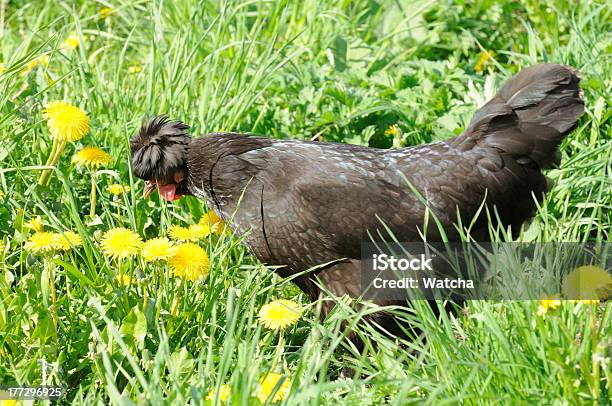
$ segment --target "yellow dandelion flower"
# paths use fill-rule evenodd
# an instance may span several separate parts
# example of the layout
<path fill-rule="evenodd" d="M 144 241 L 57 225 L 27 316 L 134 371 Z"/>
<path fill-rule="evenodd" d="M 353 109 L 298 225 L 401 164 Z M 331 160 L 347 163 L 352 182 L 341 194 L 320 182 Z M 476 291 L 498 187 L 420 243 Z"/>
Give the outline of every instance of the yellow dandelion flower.
<path fill-rule="evenodd" d="M 135 74 L 138 73 L 142 71 L 142 67 L 137 65 L 133 65 L 135 66 L 131 66 L 128 68 L 128 72 L 131 74 Z"/>
<path fill-rule="evenodd" d="M 72 157 L 72 162 L 78 166 L 82 167 L 97 168 L 101 166 L 105 166 L 112 162 L 112 157 L 107 153 L 101 149 L 96 147 L 89 146 L 83 148 L 76 154 Z"/>
<path fill-rule="evenodd" d="M 20 404 L 17 400 L 11 399 L 6 399 L 4 400 L 0 400 L 0 406 L 17 406 Z"/>
<path fill-rule="evenodd" d="M 183 231 L 185 236 L 191 238 L 188 241 L 194 242 L 204 238 L 211 234 L 210 227 L 207 225 L 196 224 L 189 226 L 188 230 L 186 233 Z"/>
<path fill-rule="evenodd" d="M 495 57 L 496 53 L 492 50 L 486 51 L 488 52 L 482 51 L 480 55 L 479 59 L 474 69 L 476 72 L 480 72 L 484 71 L 485 67 L 489 64 L 491 59 Z"/>
<path fill-rule="evenodd" d="M 385 135 L 395 137 L 401 135 L 401 130 L 397 124 L 395 124 L 391 126 L 384 132 Z"/>
<path fill-rule="evenodd" d="M 128 286 L 137 283 L 137 281 L 134 277 L 130 275 L 117 273 L 115 277 L 115 279 L 120 285 L 124 286 Z"/>
<path fill-rule="evenodd" d="M 0 189 L 0 200 L 2 200 L 5 196 L 5 195 L 4 191 Z"/>
<path fill-rule="evenodd" d="M 257 396 L 261 403 L 265 403 L 273 394 L 272 402 L 278 402 L 284 399 L 288 393 L 291 385 L 290 379 L 281 374 L 271 372 L 262 379 L 260 381 L 260 387 Z"/>
<path fill-rule="evenodd" d="M 44 231 L 44 225 L 41 217 L 39 216 L 33 217 L 35 218 L 30 219 L 30 221 L 25 224 L 25 227 L 35 232 L 39 232 L 39 233 Z"/>
<path fill-rule="evenodd" d="M 142 257 L 148 262 L 161 261 L 165 261 L 169 259 L 175 255 L 176 249 L 173 245 L 171 241 L 164 237 L 154 238 L 145 242 L 143 245 L 141 253 Z"/>
<path fill-rule="evenodd" d="M 177 225 L 170 225 L 168 232 L 168 236 L 173 240 L 180 242 L 195 242 L 202 238 L 203 232 L 202 228 L 192 226 L 188 228 Z"/>
<path fill-rule="evenodd" d="M 99 10 L 99 13 L 100 19 L 105 19 L 110 17 L 116 15 L 116 10 L 110 7 L 104 7 Z"/>
<path fill-rule="evenodd" d="M 226 402 L 228 401 L 231 394 L 231 388 L 228 384 L 223 384 L 219 389 L 218 393 L 218 397 L 221 402 Z M 214 390 L 210 390 L 207 395 L 206 400 L 214 400 L 217 396 L 217 392 Z"/>
<path fill-rule="evenodd" d="M 195 240 L 196 241 L 200 239 L 202 239 L 208 236 L 211 232 L 210 228 L 208 226 L 204 226 L 199 224 L 195 224 L 190 226 L 189 227 L 189 232 Z"/>
<path fill-rule="evenodd" d="M 582 266 L 565 276 L 562 285 L 562 293 L 569 299 L 579 300 L 583 301 L 587 300 L 596 301 L 600 299 L 607 299 L 612 292 L 612 276 L 602 268 L 596 266 L 589 265 Z"/>
<path fill-rule="evenodd" d="M 39 232 L 32 235 L 25 244 L 25 250 L 35 253 L 47 253 L 52 251 L 57 248 L 56 242 L 56 238 L 55 233 L 45 232 Z"/>
<path fill-rule="evenodd" d="M 55 101 L 48 104 L 44 112 L 48 122 L 47 122 L 51 137 L 63 141 L 77 141 L 87 134 L 89 130 L 89 119 L 86 113 L 77 107 L 61 101 Z"/>
<path fill-rule="evenodd" d="M 69 35 L 63 43 L 63 48 L 70 51 L 75 49 L 80 46 L 80 41 L 78 35 L 74 34 L 70 35 L 70 37 Z"/>
<path fill-rule="evenodd" d="M 542 299 L 540 299 L 538 308 L 537 315 L 540 316 L 544 317 L 547 313 L 549 309 L 553 309 L 553 310 L 557 308 L 561 305 L 561 301 L 560 300 L 553 297 L 546 297 Z"/>
<path fill-rule="evenodd" d="M 111 194 L 115 196 L 120 196 L 130 191 L 131 190 L 129 186 L 125 185 L 117 184 L 111 184 L 106 187 L 106 190 Z"/>
<path fill-rule="evenodd" d="M 58 100 L 48 102 L 43 111 L 43 114 L 45 118 L 50 119 L 56 116 L 58 112 L 60 112 L 64 107 L 68 105 L 66 102 Z"/>
<path fill-rule="evenodd" d="M 296 323 L 301 315 L 301 310 L 296 302 L 284 299 L 280 299 L 272 302 L 261 307 L 259 314 L 260 322 L 266 327 L 270 329 L 277 330 L 284 329 Z"/>
<path fill-rule="evenodd" d="M 142 245 L 142 241 L 139 235 L 133 231 L 125 228 L 120 227 L 112 229 L 106 232 L 101 240 L 102 252 L 106 255 L 116 259 L 124 259 L 135 256 L 139 251 Z"/>
<path fill-rule="evenodd" d="M 223 231 L 225 226 L 221 218 L 213 211 L 209 211 L 205 214 L 204 214 L 198 223 L 198 226 L 202 227 L 205 236 L 208 236 L 211 232 L 216 234 L 221 235 Z"/>
<path fill-rule="evenodd" d="M 72 231 L 66 231 L 62 233 L 56 233 L 55 236 L 56 241 L 55 242 L 57 248 L 61 250 L 66 251 L 83 245 L 83 240 L 79 234 Z"/>
<path fill-rule="evenodd" d="M 0 75 L 4 73 L 6 70 L 6 66 L 5 64 L 0 62 Z"/>
<path fill-rule="evenodd" d="M 223 220 L 213 211 L 208 211 L 203 217 L 200 221 L 201 221 L 206 218 L 211 224 L 223 224 Z"/>
<path fill-rule="evenodd" d="M 191 243 L 185 243 L 177 246 L 176 251 L 169 262 L 173 275 L 192 281 L 204 278 L 209 274 L 209 260 L 205 251 L 198 245 Z"/>

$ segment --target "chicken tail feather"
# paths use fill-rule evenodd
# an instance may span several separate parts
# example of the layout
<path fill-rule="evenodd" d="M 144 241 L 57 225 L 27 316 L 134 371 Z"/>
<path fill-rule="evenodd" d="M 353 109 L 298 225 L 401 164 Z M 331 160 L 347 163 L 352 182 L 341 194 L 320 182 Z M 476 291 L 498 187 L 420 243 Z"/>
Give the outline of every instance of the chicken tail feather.
<path fill-rule="evenodd" d="M 539 64 L 523 70 L 506 82 L 498 94 L 475 114 L 462 140 L 486 148 L 495 148 L 512 157 L 521 165 L 536 166 L 541 169 L 548 168 L 558 165 L 560 161 L 559 146 L 564 137 L 576 128 L 578 120 L 584 112 L 584 104 L 582 91 L 579 85 L 580 79 L 578 72 L 570 67 L 554 64 Z"/>

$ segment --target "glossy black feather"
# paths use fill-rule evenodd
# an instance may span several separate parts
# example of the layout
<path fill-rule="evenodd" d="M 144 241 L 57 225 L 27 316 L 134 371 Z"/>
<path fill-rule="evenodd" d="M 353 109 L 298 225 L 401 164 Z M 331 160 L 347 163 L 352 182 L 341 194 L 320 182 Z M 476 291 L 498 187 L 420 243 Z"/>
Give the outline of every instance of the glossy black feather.
<path fill-rule="evenodd" d="M 165 116 L 158 116 L 143 124 L 138 134 L 130 140 L 133 171 L 137 177 L 147 180 L 159 180 L 169 184 L 173 182 L 173 173 L 179 169 L 186 169 L 187 165 L 186 158 L 187 147 L 192 138 L 187 133 L 189 127 L 180 121 L 171 121 Z"/>

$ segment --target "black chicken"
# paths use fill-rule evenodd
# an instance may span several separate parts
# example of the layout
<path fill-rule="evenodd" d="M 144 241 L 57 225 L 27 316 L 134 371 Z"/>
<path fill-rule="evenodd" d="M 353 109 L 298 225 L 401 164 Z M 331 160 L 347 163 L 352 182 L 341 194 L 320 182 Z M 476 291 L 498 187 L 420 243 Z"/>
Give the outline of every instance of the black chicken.
<path fill-rule="evenodd" d="M 523 222 L 534 214 L 536 204 L 547 190 L 547 181 L 540 171 L 560 163 L 559 145 L 563 138 L 575 128 L 584 108 L 579 76 L 572 68 L 551 64 L 542 64 L 525 69 L 509 80 L 497 95 L 477 112 L 463 134 L 447 141 L 395 150 L 384 150 L 344 144 L 272 139 L 231 133 L 215 133 L 199 138 L 189 137 L 186 124 L 160 116 L 150 120 L 131 141 L 134 174 L 145 181 L 145 198 L 156 188 L 165 199 L 174 200 L 183 195 L 193 195 L 205 200 L 226 223 L 232 218 L 231 227 L 239 235 L 246 235 L 245 242 L 253 254 L 266 265 L 283 265 L 278 272 L 283 276 L 293 275 L 322 264 L 338 261 L 295 278 L 295 282 L 313 301 L 321 295 L 320 283 L 335 295 L 360 296 L 360 244 L 367 241 L 386 225 L 400 241 L 420 241 L 427 207 L 407 185 L 407 179 L 426 200 L 429 208 L 439 219 L 449 240 L 458 240 L 457 216 L 471 221 L 484 201 L 487 209 L 498 216 L 499 225 L 517 232 Z M 490 232 L 484 209 L 469 230 L 474 241 L 488 241 Z M 398 331 L 392 318 L 378 312 L 374 320 L 392 333 Z M 426 228 L 428 241 L 439 241 L 441 236 L 437 226 Z M 329 313 L 331 303 L 323 311 Z"/>

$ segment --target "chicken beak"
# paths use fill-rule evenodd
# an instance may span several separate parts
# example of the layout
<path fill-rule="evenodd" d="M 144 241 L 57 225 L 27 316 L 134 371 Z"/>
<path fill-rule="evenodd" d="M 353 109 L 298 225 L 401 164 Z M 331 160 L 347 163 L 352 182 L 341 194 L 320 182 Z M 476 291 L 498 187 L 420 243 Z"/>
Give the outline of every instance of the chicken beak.
<path fill-rule="evenodd" d="M 151 193 L 155 190 L 157 186 L 156 183 L 149 181 L 145 181 L 145 184 L 143 194 L 144 199 L 147 199 Z"/>

